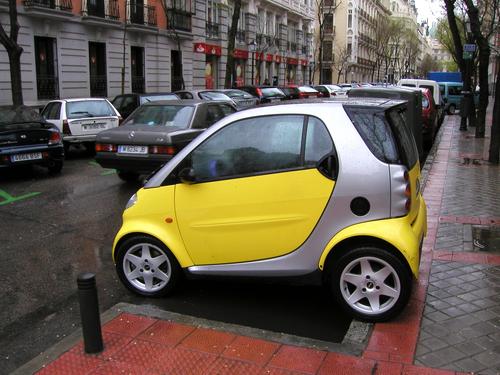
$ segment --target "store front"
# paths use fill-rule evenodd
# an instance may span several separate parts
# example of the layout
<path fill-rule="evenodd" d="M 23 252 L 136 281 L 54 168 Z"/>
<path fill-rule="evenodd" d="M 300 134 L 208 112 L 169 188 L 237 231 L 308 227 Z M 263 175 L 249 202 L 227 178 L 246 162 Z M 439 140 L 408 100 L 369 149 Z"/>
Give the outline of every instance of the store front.
<path fill-rule="evenodd" d="M 234 61 L 233 72 L 233 87 L 239 87 L 245 85 L 245 78 L 246 66 L 248 59 L 249 53 L 245 50 L 235 49 L 233 52 Z"/>
<path fill-rule="evenodd" d="M 279 55 L 275 55 L 274 58 L 274 73 L 272 81 L 271 81 L 273 86 L 277 86 L 281 83 L 279 81 L 281 71 L 280 67 L 283 60 L 281 56 Z"/>
<path fill-rule="evenodd" d="M 308 60 L 302 59 L 299 60 L 300 64 L 301 76 L 300 80 L 300 84 L 308 84 L 309 78 L 308 80 L 307 74 Z"/>
<path fill-rule="evenodd" d="M 203 43 L 194 43 L 194 51 L 199 53 L 203 53 L 206 55 L 205 60 L 204 78 L 205 82 L 205 89 L 218 89 L 220 57 L 222 53 L 220 46 L 207 44 Z"/>
<path fill-rule="evenodd" d="M 298 59 L 294 58 L 287 58 L 286 79 L 287 85 L 292 85 L 297 83 L 297 71 Z"/>

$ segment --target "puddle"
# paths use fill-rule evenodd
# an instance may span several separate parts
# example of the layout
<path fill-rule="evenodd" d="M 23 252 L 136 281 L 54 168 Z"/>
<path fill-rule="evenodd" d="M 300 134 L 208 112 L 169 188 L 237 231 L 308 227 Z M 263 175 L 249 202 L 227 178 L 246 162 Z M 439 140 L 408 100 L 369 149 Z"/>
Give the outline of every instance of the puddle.
<path fill-rule="evenodd" d="M 500 228 L 492 227 L 476 226 L 472 226 L 472 233 L 474 250 L 477 251 L 493 253 L 500 253 Z"/>

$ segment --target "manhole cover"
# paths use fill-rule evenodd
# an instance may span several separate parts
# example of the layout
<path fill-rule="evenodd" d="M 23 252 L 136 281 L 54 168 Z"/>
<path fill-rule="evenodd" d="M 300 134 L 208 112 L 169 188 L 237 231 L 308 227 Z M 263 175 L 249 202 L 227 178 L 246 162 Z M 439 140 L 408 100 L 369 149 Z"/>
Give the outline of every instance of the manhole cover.
<path fill-rule="evenodd" d="M 479 226 L 473 226 L 472 231 L 474 250 L 476 251 L 491 252 L 500 253 L 500 228 L 485 227 Z"/>

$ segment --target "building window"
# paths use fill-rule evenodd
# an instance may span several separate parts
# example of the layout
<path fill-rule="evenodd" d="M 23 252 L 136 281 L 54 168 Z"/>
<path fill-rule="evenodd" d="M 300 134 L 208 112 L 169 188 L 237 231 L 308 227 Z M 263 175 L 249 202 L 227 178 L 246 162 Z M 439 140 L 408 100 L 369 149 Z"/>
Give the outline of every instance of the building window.
<path fill-rule="evenodd" d="M 322 47 L 323 53 L 323 61 L 332 61 L 333 59 L 333 42 L 331 41 L 323 41 Z"/>
<path fill-rule="evenodd" d="M 106 57 L 106 47 L 105 43 L 89 42 L 89 63 L 90 85 L 90 97 L 107 97 L 107 80 Z"/>
<path fill-rule="evenodd" d="M 348 43 L 347 46 L 347 55 L 349 55 L 349 57 L 352 53 L 352 43 Z"/>
<path fill-rule="evenodd" d="M 330 34 L 333 32 L 333 14 L 329 13 L 324 15 L 324 29 L 325 33 Z"/>
<path fill-rule="evenodd" d="M 59 97 L 57 58 L 57 46 L 55 38 L 41 37 L 35 36 L 35 59 L 36 69 L 37 91 L 38 99 L 55 99 Z"/>
<path fill-rule="evenodd" d="M 131 62 L 132 84 L 132 92 L 137 93 L 145 93 L 145 86 L 144 63 L 144 47 L 139 47 L 131 46 Z"/>
<path fill-rule="evenodd" d="M 192 7 L 191 0 L 167 0 L 167 22 L 169 27 L 175 29 L 186 31 L 191 31 L 191 25 Z"/>
<path fill-rule="evenodd" d="M 349 10 L 348 13 L 348 28 L 352 28 L 352 10 Z"/>
<path fill-rule="evenodd" d="M 207 37 L 214 39 L 219 37 L 219 13 L 218 8 L 214 0 L 207 0 L 207 9 L 206 16 L 207 14 L 206 29 Z"/>

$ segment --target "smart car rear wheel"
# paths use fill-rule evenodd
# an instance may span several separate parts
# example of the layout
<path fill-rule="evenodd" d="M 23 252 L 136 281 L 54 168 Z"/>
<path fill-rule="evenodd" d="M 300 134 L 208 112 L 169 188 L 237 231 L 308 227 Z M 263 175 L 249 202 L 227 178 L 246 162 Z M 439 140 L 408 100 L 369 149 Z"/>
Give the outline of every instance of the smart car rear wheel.
<path fill-rule="evenodd" d="M 360 320 L 376 322 L 388 320 L 398 314 L 405 306 L 409 298 L 411 290 L 411 275 L 407 268 L 398 257 L 387 251 L 372 247 L 363 247 L 351 251 L 342 257 L 333 267 L 331 280 L 333 292 L 337 300 L 346 311 Z"/>
<path fill-rule="evenodd" d="M 162 296 L 168 294 L 175 286 L 180 276 L 180 268 L 175 258 L 169 250 L 159 241 L 153 238 L 145 236 L 137 236 L 127 240 L 119 246 L 116 266 L 118 274 L 121 280 L 128 288 L 136 293 L 147 296 Z"/>

